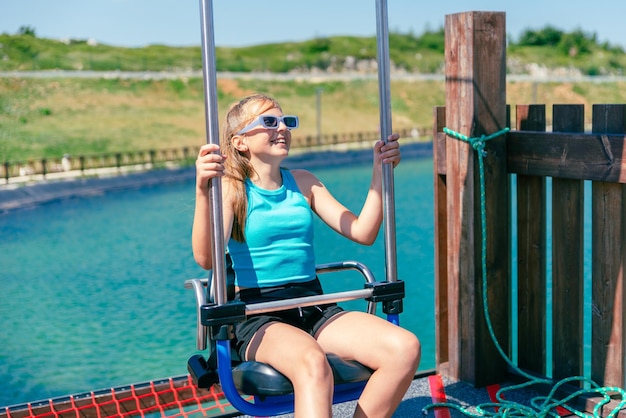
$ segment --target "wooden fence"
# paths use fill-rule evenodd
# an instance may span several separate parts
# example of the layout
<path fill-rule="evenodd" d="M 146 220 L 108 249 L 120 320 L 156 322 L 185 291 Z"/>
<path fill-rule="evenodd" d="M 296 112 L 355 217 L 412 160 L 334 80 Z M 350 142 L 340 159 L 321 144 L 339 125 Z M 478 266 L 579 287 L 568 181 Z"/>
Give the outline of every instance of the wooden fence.
<path fill-rule="evenodd" d="M 593 132 L 583 133 L 584 105 L 555 105 L 552 110 L 554 115 L 553 132 L 546 132 L 546 105 L 519 105 L 515 107 L 515 125 L 519 128 L 506 134 L 506 172 L 509 183 L 503 192 L 487 188 L 487 194 L 502 193 L 508 197 L 506 218 L 510 220 L 508 225 L 496 225 L 493 216 L 488 216 L 488 229 L 502 228 L 507 231 L 506 241 L 494 241 L 491 246 L 507 246 L 513 239 L 517 239 L 517 341 L 518 364 L 524 369 L 543 375 L 550 369 L 554 378 L 583 375 L 584 369 L 584 327 L 585 305 L 583 292 L 586 280 L 591 280 L 591 311 L 587 313 L 592 322 L 587 324 L 591 331 L 591 378 L 600 384 L 623 387 L 626 376 L 624 329 L 623 318 L 625 314 L 623 280 L 626 261 L 626 105 L 592 105 Z M 445 164 L 445 143 L 450 140 L 440 130 L 435 138 L 435 171 L 438 208 L 446 207 L 446 191 L 449 181 Z M 491 311 L 493 317 L 509 318 L 508 295 L 502 295 Z M 586 235 L 591 237 L 590 277 L 585 277 L 584 241 Z M 591 225 L 585 225 L 585 198 L 591 198 Z M 448 357 L 445 343 L 439 346 L 439 363 L 444 364 Z M 444 107 L 436 109 L 437 126 L 444 127 Z M 552 365 L 547 363 L 548 334 L 552 335 Z M 446 246 L 439 246 L 439 259 L 446 260 L 449 256 Z M 511 335 L 501 334 L 504 338 L 503 345 L 509 348 Z M 441 300 L 440 313 L 447 312 L 445 297 Z M 584 181 L 590 181 L 591 195 L 585 193 Z M 445 225 L 438 219 L 439 233 L 445 235 Z M 552 329 L 546 330 L 547 316 L 552 316 Z M 552 296 L 548 304 L 546 291 L 551 283 Z M 439 265 L 439 272 L 445 277 L 445 266 Z M 514 255 L 510 251 L 508 264 L 512 265 Z M 510 289 L 512 277 L 508 276 L 506 288 Z M 444 321 L 439 327 L 447 330 L 448 322 Z M 475 312 L 482 313 L 478 300 Z M 546 306 L 552 306 L 552 312 L 546 312 Z M 487 377 L 483 384 L 493 380 Z M 494 311 L 499 306 L 503 312 Z"/>
<path fill-rule="evenodd" d="M 546 105 L 519 105 L 514 108 L 515 130 L 485 143 L 484 172 L 485 196 L 480 195 L 480 168 L 476 152 L 469 143 L 443 134 L 444 127 L 470 138 L 489 135 L 511 126 L 511 110 L 505 99 L 505 37 L 503 13 L 471 12 L 446 16 L 446 106 L 434 108 L 433 146 L 434 160 L 436 286 L 436 362 L 439 373 L 480 386 L 503 382 L 510 377 L 508 364 L 497 351 L 484 316 L 482 278 L 484 273 L 488 282 L 486 299 L 494 336 L 509 358 L 517 353 L 517 367 L 536 375 L 561 379 L 585 374 L 585 358 L 590 359 L 590 378 L 600 385 L 624 388 L 626 379 L 625 302 L 626 290 L 623 282 L 626 269 L 626 104 L 593 104 L 591 132 L 584 133 L 585 105 L 555 105 L 551 110 L 552 130 L 546 133 Z M 591 237 L 589 263 L 591 272 L 585 276 L 585 237 Z M 481 234 L 481 198 L 485 202 L 487 225 L 486 237 Z M 585 197 L 591 199 L 590 225 L 585 225 Z M 516 295 L 517 312 L 511 316 L 512 295 Z M 589 330 L 591 347 L 585 351 L 585 334 Z M 482 238 L 488 239 L 486 255 L 481 252 Z M 590 187 L 590 196 L 586 196 L 585 185 Z M 518 336 L 514 339 L 511 331 L 516 328 Z"/>
<path fill-rule="evenodd" d="M 90 155 L 84 155 L 74 156 L 68 155 L 56 158 L 38 159 L 23 161 L 5 161 L 0 166 L 0 177 L 8 184 L 11 179 L 40 177 L 47 178 L 50 174 L 72 172 L 79 171 L 82 175 L 89 174 L 91 170 L 106 169 L 116 169 L 120 170 L 125 167 L 139 166 L 145 169 L 171 164 L 193 164 L 200 146 L 153 150 L 146 150 Z M 336 146 L 344 144 L 372 142 L 379 138 L 379 132 L 364 132 L 332 134 L 317 136 L 293 137 L 292 149 L 311 149 Z M 399 130 L 401 137 L 426 137 L 431 134 L 428 128 L 416 128 Z"/>

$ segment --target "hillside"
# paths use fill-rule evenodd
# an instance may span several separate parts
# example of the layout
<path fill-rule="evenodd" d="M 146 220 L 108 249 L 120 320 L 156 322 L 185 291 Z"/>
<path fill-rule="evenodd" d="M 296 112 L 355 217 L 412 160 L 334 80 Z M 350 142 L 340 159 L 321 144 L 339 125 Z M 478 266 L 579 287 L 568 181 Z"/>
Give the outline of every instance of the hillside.
<path fill-rule="evenodd" d="M 59 158 L 65 154 L 84 155 L 155 149 L 194 147 L 205 142 L 204 105 L 202 79 L 198 77 L 183 77 L 175 79 L 71 78 L 36 78 L 2 77 L 0 81 L 0 161 L 20 161 L 45 158 Z M 379 120 L 378 86 L 375 77 L 346 80 L 321 81 L 308 77 L 284 79 L 238 78 L 218 78 L 218 100 L 221 116 L 229 104 L 247 94 L 262 91 L 279 98 L 285 109 L 301 116 L 301 126 L 293 135 L 298 138 L 317 134 L 317 99 L 321 110 L 321 134 L 328 135 L 377 131 Z M 16 35 L 0 35 L 0 71 L 56 68 L 109 70 L 117 66 L 122 70 L 177 71 L 196 68 L 199 63 L 199 48 L 176 48 L 157 46 L 133 49 L 94 45 L 84 41 L 61 42 L 37 38 L 33 33 Z M 314 40 L 296 44 L 264 45 L 248 48 L 218 49 L 218 68 L 224 71 L 236 71 L 235 62 L 240 70 L 258 71 L 271 69 L 283 73 L 331 71 L 375 72 L 375 39 L 346 37 Z M 509 44 L 509 74 L 537 71 L 571 74 L 621 74 L 626 57 L 621 49 L 595 43 L 592 36 L 582 34 L 573 44 L 564 33 L 552 34 L 545 30 Z M 593 81 L 543 82 L 510 80 L 507 86 L 507 101 L 512 104 L 545 103 L 549 113 L 554 103 L 584 103 L 589 120 L 591 103 L 626 103 L 626 82 L 616 81 L 598 83 Z M 445 103 L 445 84 L 440 78 L 428 80 L 405 80 L 398 78 L 391 82 L 393 130 L 417 128 L 427 132 L 432 122 L 432 108 Z M 439 31 L 417 37 L 410 35 L 391 35 L 392 58 L 396 72 L 439 72 L 442 64 L 443 34 Z"/>
<path fill-rule="evenodd" d="M 60 70 L 125 71 L 175 71 L 196 70 L 201 68 L 201 47 L 175 47 L 152 45 L 141 48 L 127 48 L 108 46 L 85 40 L 56 40 L 37 38 L 34 28 L 22 27 L 17 35 L 0 34 L 0 71 Z M 336 72 L 354 71 L 367 73 L 376 72 L 376 37 L 336 36 L 305 41 L 232 48 L 216 47 L 216 65 L 218 71 L 243 72 L 304 73 L 319 71 Z M 532 74 L 538 71 L 568 73 L 587 75 L 622 75 L 626 64 L 626 55 L 621 48 L 597 41 L 596 35 L 579 30 L 567 33 L 551 27 L 538 30 L 525 30 L 516 41 L 509 36 L 507 52 L 509 74 Z M 427 31 L 418 36 L 412 34 L 390 33 L 389 39 L 391 66 L 393 72 L 431 74 L 441 73 L 443 68 L 444 33 L 442 28 L 435 31 Z"/>

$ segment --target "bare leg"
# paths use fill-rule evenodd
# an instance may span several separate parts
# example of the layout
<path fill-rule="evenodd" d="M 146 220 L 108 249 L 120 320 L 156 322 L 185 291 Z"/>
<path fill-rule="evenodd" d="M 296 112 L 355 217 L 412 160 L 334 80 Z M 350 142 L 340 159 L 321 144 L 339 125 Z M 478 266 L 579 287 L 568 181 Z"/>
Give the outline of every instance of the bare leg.
<path fill-rule="evenodd" d="M 374 370 L 357 404 L 354 416 L 360 418 L 391 417 L 410 385 L 420 360 L 421 348 L 418 339 L 410 332 L 373 315 L 361 312 L 347 312 L 334 318 L 318 334 L 318 342 L 326 352 L 334 353 L 343 358 L 356 360 Z"/>
<path fill-rule="evenodd" d="M 314 338 L 298 328 L 283 323 L 273 322 L 261 328 L 255 335 L 248 349 L 247 359 L 254 357 L 257 361 L 267 363 L 285 375 L 293 383 L 295 400 L 294 410 L 296 418 L 332 418 L 332 401 L 334 385 L 332 371 L 327 361 L 325 353 Z"/>

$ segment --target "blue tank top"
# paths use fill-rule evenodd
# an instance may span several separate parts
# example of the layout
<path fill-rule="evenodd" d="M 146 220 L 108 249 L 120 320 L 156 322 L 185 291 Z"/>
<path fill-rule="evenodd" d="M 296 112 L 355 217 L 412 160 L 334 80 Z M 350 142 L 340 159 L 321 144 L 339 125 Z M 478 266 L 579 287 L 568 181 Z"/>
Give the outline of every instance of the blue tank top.
<path fill-rule="evenodd" d="M 291 173 L 285 169 L 281 169 L 283 184 L 278 190 L 266 190 L 255 185 L 248 179 L 245 184 L 248 204 L 245 232 L 246 242 L 242 243 L 230 238 L 227 247 L 232 259 L 235 276 L 235 285 L 242 287 L 261 287 L 276 286 L 291 282 L 306 282 L 314 279 L 316 275 L 313 245 L 313 215 L 310 206 L 300 191 Z"/>

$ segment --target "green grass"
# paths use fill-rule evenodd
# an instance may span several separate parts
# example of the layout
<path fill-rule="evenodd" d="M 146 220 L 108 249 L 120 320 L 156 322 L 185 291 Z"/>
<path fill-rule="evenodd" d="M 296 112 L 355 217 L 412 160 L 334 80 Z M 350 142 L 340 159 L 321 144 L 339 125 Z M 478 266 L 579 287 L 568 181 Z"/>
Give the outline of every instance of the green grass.
<path fill-rule="evenodd" d="M 0 87 L 0 161 L 17 161 L 62 156 L 65 152 L 73 155 L 193 146 L 197 146 L 205 142 L 203 88 L 201 79 L 145 81 L 131 80 L 76 79 L 1 79 Z M 218 97 L 220 120 L 230 104 L 248 93 L 265 92 L 278 98 L 286 112 L 300 114 L 303 126 L 293 136 L 316 135 L 316 90 L 322 88 L 322 133 L 372 132 L 378 129 L 378 83 L 368 81 L 316 83 L 290 81 L 280 82 L 257 80 L 220 80 Z M 399 91 L 394 103 L 398 128 L 426 125 L 431 116 L 426 102 L 413 100 L 418 91 L 431 91 L 430 96 L 443 100 L 442 84 L 406 85 L 393 83 L 392 88 Z"/>
<path fill-rule="evenodd" d="M 78 155 L 199 146 L 206 142 L 202 79 L 174 80 L 68 79 L 26 79 L 0 78 L 0 161 L 19 161 L 44 158 L 59 158 L 64 154 Z M 255 79 L 218 79 L 218 99 L 220 122 L 229 105 L 243 96 L 255 92 L 269 93 L 279 100 L 285 112 L 301 116 L 301 126 L 294 134 L 294 139 L 317 135 L 316 91 L 321 88 L 322 119 L 322 134 L 377 132 L 379 120 L 378 85 L 376 81 L 358 80 L 349 82 L 271 81 Z M 592 103 L 626 103 L 626 83 L 547 83 L 509 82 L 507 89 L 507 102 L 511 104 L 545 103 L 549 115 L 553 104 L 580 103 L 585 105 L 586 121 L 590 123 Z M 392 81 L 391 87 L 393 130 L 431 127 L 433 107 L 445 104 L 445 85 L 443 81 Z"/>
<path fill-rule="evenodd" d="M 140 48 L 113 47 L 105 44 L 92 45 L 82 39 L 65 42 L 35 37 L 34 29 L 27 30 L 17 35 L 0 34 L 0 71 L 13 70 L 46 70 L 55 69 L 109 71 L 115 70 L 132 71 L 147 71 L 198 70 L 202 67 L 200 46 L 182 47 L 172 47 L 161 45 L 152 45 Z M 271 72 L 280 73 L 309 71 L 313 69 L 337 71 L 371 69 L 376 65 L 376 37 L 336 36 L 324 38 L 316 38 L 308 41 L 258 45 L 238 48 L 215 47 L 217 71 L 246 72 Z M 621 48 L 598 43 L 595 35 L 577 31 L 567 33 L 550 27 L 535 31 L 529 29 L 518 43 L 509 38 L 507 52 L 510 73 L 528 73 L 527 64 L 539 63 L 549 69 L 562 68 L 576 68 L 586 75 L 616 74 L 621 75 L 626 67 L 626 55 Z M 441 28 L 434 31 L 426 31 L 419 36 L 392 32 L 389 35 L 389 54 L 394 67 L 415 73 L 441 73 L 443 68 L 444 32 Z"/>
<path fill-rule="evenodd" d="M 0 78 L 0 161 L 19 161 L 44 158 L 59 158 L 66 153 L 77 155 L 197 146 L 205 142 L 203 79 L 191 77 L 172 80 L 84 79 L 34 79 Z M 221 79 L 217 80 L 220 120 L 231 103 L 250 93 L 263 92 L 277 97 L 286 112 L 298 114 L 303 122 L 293 137 L 300 138 L 317 135 L 316 95 L 321 88 L 322 134 L 377 132 L 379 121 L 378 85 L 375 80 L 335 81 L 270 81 L 259 79 Z M 106 45 L 89 45 L 86 41 L 74 40 L 68 43 L 35 37 L 32 30 L 16 35 L 0 34 L 0 70 L 66 69 L 87 70 L 165 71 L 201 69 L 200 47 L 172 47 L 156 45 L 140 48 L 119 48 Z M 240 48 L 216 48 L 217 71 L 236 71 L 308 72 L 313 68 L 338 72 L 365 68 L 375 74 L 376 41 L 374 37 L 341 36 Z M 526 42 L 508 42 L 507 52 L 509 73 L 523 73 L 531 63 L 539 63 L 546 68 L 577 68 L 584 74 L 621 74 L 626 64 L 626 54 L 619 48 L 598 44 L 593 36 L 579 33 L 567 34 L 551 28 L 525 33 Z M 549 112 L 554 103 L 584 103 L 589 124 L 592 103 L 626 103 L 625 83 L 508 83 L 506 100 L 512 104 L 545 103 Z M 392 81 L 391 86 L 393 129 L 429 128 L 432 122 L 432 107 L 445 104 L 445 84 L 440 81 Z M 443 30 L 425 32 L 420 36 L 390 33 L 390 56 L 394 66 L 410 72 L 441 73 L 443 65 Z M 570 48 L 572 38 L 577 42 L 580 48 Z"/>

